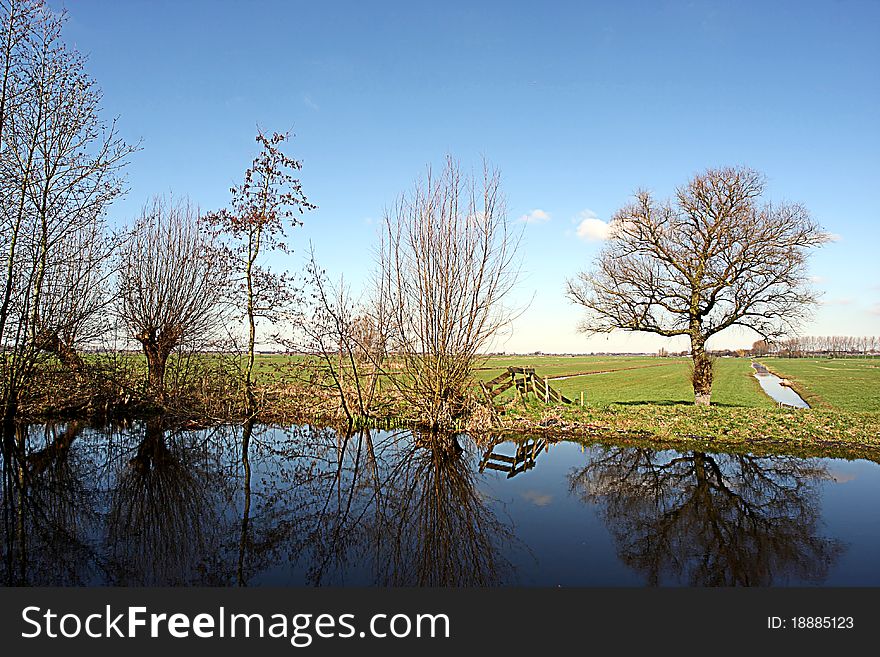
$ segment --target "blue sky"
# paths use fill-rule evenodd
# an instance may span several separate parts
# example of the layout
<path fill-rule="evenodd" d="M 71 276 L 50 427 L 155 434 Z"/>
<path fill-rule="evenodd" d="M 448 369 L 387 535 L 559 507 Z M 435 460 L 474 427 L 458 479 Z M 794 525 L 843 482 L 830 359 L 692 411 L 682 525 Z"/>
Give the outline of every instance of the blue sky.
<path fill-rule="evenodd" d="M 371 268 L 378 218 L 429 164 L 439 165 L 447 152 L 475 170 L 483 156 L 500 169 L 512 219 L 540 209 L 548 218 L 524 224 L 523 274 L 512 304 L 527 307 L 499 348 L 509 351 L 651 351 L 664 342 L 651 336 L 586 337 L 575 331 L 581 313 L 564 298 L 564 281 L 591 262 L 602 244 L 577 236 L 583 218 L 606 220 L 641 186 L 665 197 L 695 173 L 711 166 L 746 165 L 766 173 L 769 199 L 802 202 L 825 228 L 841 238 L 815 254 L 811 269 L 825 298 L 805 334 L 880 334 L 880 207 L 875 198 L 880 182 L 880 2 L 322 2 L 70 0 L 49 4 L 69 9 L 66 39 L 89 56 L 88 68 L 103 90 L 106 117 L 118 116 L 123 136 L 143 144 L 128 168 L 129 195 L 110 210 L 113 221 L 131 220 L 149 195 L 171 191 L 189 196 L 204 209 L 221 208 L 255 153 L 255 127 L 296 133 L 288 153 L 303 161 L 302 182 L 309 199 L 319 206 L 291 236 L 294 253 L 279 265 L 297 270 L 310 239 L 327 271 L 358 284 Z M 735 333 L 718 337 L 714 346 L 750 345 L 755 335 Z"/>

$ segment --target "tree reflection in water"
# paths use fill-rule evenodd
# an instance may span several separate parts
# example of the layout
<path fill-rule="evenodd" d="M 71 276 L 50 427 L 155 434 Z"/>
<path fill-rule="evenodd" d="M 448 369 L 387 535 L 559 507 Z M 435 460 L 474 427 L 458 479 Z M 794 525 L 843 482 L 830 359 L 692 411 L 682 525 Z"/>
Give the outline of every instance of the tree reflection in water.
<path fill-rule="evenodd" d="M 791 579 L 820 584 L 844 549 L 841 542 L 819 536 L 820 522 L 818 483 L 831 478 L 827 470 L 808 460 L 783 456 L 762 457 L 694 452 L 684 454 L 629 448 L 607 448 L 595 454 L 587 466 L 569 475 L 570 488 L 588 502 L 600 505 L 602 517 L 612 533 L 622 561 L 645 576 L 648 583 L 656 586 L 667 577 L 692 586 L 766 586 Z"/>
<path fill-rule="evenodd" d="M 218 520 L 216 494 L 222 492 L 212 471 L 212 458 L 200 446 L 199 436 L 184 432 L 170 432 L 167 436 L 161 418 L 146 421 L 142 437 L 129 460 L 121 462 L 110 497 L 106 536 L 110 583 L 117 585 L 168 585 L 216 583 L 218 572 L 211 572 L 209 565 L 217 562 L 218 532 L 228 531 Z"/>
<path fill-rule="evenodd" d="M 77 453 L 71 456 L 72 446 L 83 430 L 82 424 L 72 422 L 67 424 L 34 428 L 32 432 L 22 424 L 6 428 L 2 452 L 3 479 L 2 484 L 3 513 L 2 547 L 3 551 L 3 582 L 8 585 L 63 585 L 88 583 L 98 569 L 97 558 L 87 541 L 98 521 L 98 514 L 94 511 L 95 493 L 82 484 L 84 474 L 92 467 L 87 454 Z"/>
<path fill-rule="evenodd" d="M 499 521 L 476 489 L 476 475 L 471 456 L 455 435 L 363 432 L 348 435 L 327 431 L 297 431 L 292 432 L 280 463 L 273 467 L 274 476 L 247 496 L 252 499 L 249 519 L 241 526 L 250 528 L 248 565 L 255 576 L 267 563 L 285 560 L 303 567 L 307 584 L 345 584 L 356 571 L 365 583 L 393 586 L 491 585 L 501 583 L 511 570 L 502 546 L 513 542 L 511 529 Z"/>
<path fill-rule="evenodd" d="M 391 469 L 385 507 L 379 530 L 378 570 L 380 584 L 392 586 L 485 586 L 501 584 L 512 570 L 500 547 L 513 541 L 512 531 L 498 519 L 477 491 L 473 463 L 466 459 L 458 437 L 453 435 L 421 434 L 403 451 L 396 466 Z"/>
<path fill-rule="evenodd" d="M 394 586 L 484 586 L 513 583 L 515 574 L 510 561 L 522 546 L 482 492 L 472 440 L 464 436 L 402 432 L 342 432 L 304 427 L 283 430 L 253 424 L 204 430 L 172 430 L 155 421 L 121 430 L 85 428 L 75 422 L 49 427 L 14 427 L 5 433 L 2 454 L 2 583 L 29 585 L 127 584 L 134 585 L 372 584 Z M 786 580 L 821 583 L 843 550 L 841 542 L 820 537 L 819 484 L 830 476 L 817 462 L 794 458 L 660 452 L 620 446 L 595 452 L 587 466 L 569 476 L 569 487 L 589 503 L 597 503 L 623 561 L 653 584 L 674 580 L 693 585 L 768 585 Z"/>

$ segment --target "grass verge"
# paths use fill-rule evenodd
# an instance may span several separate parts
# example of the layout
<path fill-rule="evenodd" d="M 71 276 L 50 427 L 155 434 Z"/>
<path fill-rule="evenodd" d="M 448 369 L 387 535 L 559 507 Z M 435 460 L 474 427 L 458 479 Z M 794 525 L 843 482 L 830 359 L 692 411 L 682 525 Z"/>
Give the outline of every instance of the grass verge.
<path fill-rule="evenodd" d="M 687 405 L 611 405 L 604 407 L 582 407 L 574 405 L 549 406 L 530 400 L 525 403 L 509 404 L 498 428 L 484 430 L 505 434 L 541 434 L 579 438 L 613 437 L 615 441 L 628 439 L 714 450 L 820 455 L 870 459 L 880 462 L 880 413 L 865 413 L 815 409 L 798 410 L 775 408 L 727 407 L 715 406 L 704 408 Z"/>

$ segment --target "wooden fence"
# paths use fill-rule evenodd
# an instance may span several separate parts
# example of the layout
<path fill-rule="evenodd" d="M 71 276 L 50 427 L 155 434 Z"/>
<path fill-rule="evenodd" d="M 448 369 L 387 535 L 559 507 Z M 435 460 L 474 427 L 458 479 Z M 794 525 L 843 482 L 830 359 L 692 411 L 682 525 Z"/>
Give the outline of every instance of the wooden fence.
<path fill-rule="evenodd" d="M 552 402 L 569 404 L 574 403 L 548 384 L 548 380 L 536 374 L 534 368 L 526 367 L 511 366 L 503 373 L 488 382 L 481 382 L 480 384 L 488 403 L 493 404 L 496 397 L 512 387 L 515 387 L 520 398 L 525 399 L 529 393 L 534 394 L 536 398 L 548 404 Z"/>

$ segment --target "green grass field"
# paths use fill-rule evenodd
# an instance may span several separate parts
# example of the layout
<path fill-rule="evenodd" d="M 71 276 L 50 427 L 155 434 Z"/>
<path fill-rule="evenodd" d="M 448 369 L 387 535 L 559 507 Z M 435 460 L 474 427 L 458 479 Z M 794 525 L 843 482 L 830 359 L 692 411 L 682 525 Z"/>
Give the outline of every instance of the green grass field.
<path fill-rule="evenodd" d="M 488 381 L 504 371 L 509 365 L 533 367 L 540 376 L 551 379 L 551 384 L 564 395 L 578 402 L 583 391 L 585 405 L 595 407 L 614 405 L 677 405 L 693 403 L 689 358 L 659 358 L 651 356 L 505 356 L 489 357 L 474 374 L 479 380 Z M 816 409 L 880 413 L 880 359 L 839 358 L 805 359 L 757 358 L 775 373 L 792 381 L 796 390 Z M 754 376 L 750 360 L 741 358 L 718 358 L 715 362 L 712 404 L 724 407 L 770 408 L 776 405 L 761 389 Z M 319 359 L 302 355 L 258 354 L 255 363 L 255 378 L 258 383 L 271 385 L 293 375 L 302 378 L 303 370 L 293 371 L 289 366 L 313 361 L 315 367 L 323 367 Z M 127 358 L 139 362 L 143 360 L 139 354 L 130 354 Z M 510 389 L 500 399 L 511 399 L 515 393 Z M 239 366 L 244 367 L 244 359 L 240 358 Z M 209 359 L 221 358 L 213 355 Z"/>
<path fill-rule="evenodd" d="M 867 458 L 880 461 L 880 361 L 854 359 L 829 361 L 781 360 L 763 361 L 773 370 L 790 378 L 798 388 L 809 385 L 808 400 L 815 408 L 801 411 L 778 407 L 760 388 L 748 358 L 721 358 L 716 361 L 711 408 L 694 407 L 687 358 L 654 358 L 642 357 L 590 358 L 527 357 L 490 360 L 498 373 L 502 366 L 513 364 L 535 367 L 537 374 L 565 375 L 594 370 L 608 372 L 554 380 L 552 385 L 577 404 L 548 406 L 533 399 L 508 405 L 503 421 L 510 432 L 536 431 L 567 432 L 580 436 L 591 432 L 619 437 L 628 432 L 663 440 L 679 441 L 685 449 L 693 445 L 773 453 L 816 455 L 832 454 L 842 458 Z M 585 406 L 579 406 L 580 392 L 585 391 Z"/>
<path fill-rule="evenodd" d="M 592 406 L 606 406 L 610 404 L 654 404 L 665 405 L 693 403 L 693 391 L 690 381 L 690 358 L 630 357 L 626 356 L 604 357 L 580 356 L 571 357 L 539 356 L 509 357 L 491 357 L 486 369 L 478 372 L 480 379 L 488 380 L 502 372 L 508 365 L 532 366 L 541 377 L 566 376 L 570 378 L 552 380 L 551 384 L 564 395 L 579 402 L 580 393 L 584 391 L 584 404 Z M 723 359 L 716 360 L 712 403 L 722 406 L 772 407 L 776 404 L 761 391 L 748 359 Z M 510 391 L 505 395 L 512 396 Z"/>
<path fill-rule="evenodd" d="M 767 358 L 757 360 L 767 366 L 771 371 L 792 381 L 796 389 L 812 407 L 852 411 L 880 412 L 880 359 L 838 358 L 802 359 Z"/>

